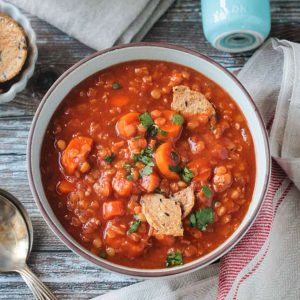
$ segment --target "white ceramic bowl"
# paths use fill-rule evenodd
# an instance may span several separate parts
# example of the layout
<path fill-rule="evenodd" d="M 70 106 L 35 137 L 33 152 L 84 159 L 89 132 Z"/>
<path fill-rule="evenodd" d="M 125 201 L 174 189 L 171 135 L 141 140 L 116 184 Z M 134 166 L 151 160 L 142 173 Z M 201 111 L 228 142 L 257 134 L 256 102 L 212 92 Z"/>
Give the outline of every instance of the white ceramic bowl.
<path fill-rule="evenodd" d="M 97 265 L 107 269 L 132 276 L 149 277 L 157 277 L 168 276 L 187 272 L 204 267 L 219 258 L 227 252 L 242 238 L 256 218 L 262 204 L 267 188 L 270 171 L 270 155 L 266 131 L 260 115 L 252 99 L 240 82 L 229 72 L 218 64 L 206 57 L 196 52 L 170 45 L 160 44 L 139 43 L 115 47 L 95 54 L 81 61 L 68 70 L 57 80 L 44 97 L 35 115 L 29 136 L 27 157 L 28 161 L 28 171 L 30 186 L 36 202 L 43 216 L 50 227 L 66 245 L 78 254 Z M 53 212 L 46 198 L 42 184 L 40 168 L 40 159 L 41 147 L 45 131 L 52 116 L 58 106 L 70 90 L 86 78 L 99 71 L 118 63 L 134 60 L 148 60 L 146 59 L 174 62 L 194 69 L 211 79 L 224 88 L 231 96 L 239 106 L 246 118 L 254 141 L 256 160 L 256 179 L 252 202 L 244 219 L 236 231 L 226 241 L 213 251 L 194 261 L 175 268 L 146 270 L 124 267 L 99 258 L 83 247 L 67 233 Z"/>
<path fill-rule="evenodd" d="M 4 93 L 0 94 L 0 104 L 8 102 L 14 99 L 17 93 L 25 89 L 28 81 L 33 74 L 38 54 L 36 43 L 36 37 L 28 19 L 14 6 L 8 3 L 1 1 L 0 4 L 0 11 L 8 15 L 18 23 L 23 28 L 25 32 L 27 37 L 28 49 L 28 56 L 24 65 L 21 71 L 21 75 L 18 81 L 12 84 L 8 91 Z"/>

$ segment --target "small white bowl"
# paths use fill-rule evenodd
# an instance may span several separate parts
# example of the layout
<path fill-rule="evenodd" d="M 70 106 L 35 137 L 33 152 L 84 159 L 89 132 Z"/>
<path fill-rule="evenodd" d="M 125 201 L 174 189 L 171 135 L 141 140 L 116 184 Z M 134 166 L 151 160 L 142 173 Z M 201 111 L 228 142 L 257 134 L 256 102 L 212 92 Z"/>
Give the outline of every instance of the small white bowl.
<path fill-rule="evenodd" d="M 27 148 L 27 157 L 29 182 L 32 193 L 41 213 L 52 230 L 68 247 L 81 256 L 91 262 L 106 269 L 127 275 L 146 278 L 171 276 L 189 272 L 202 268 L 215 261 L 229 251 L 245 234 L 253 223 L 262 205 L 267 189 L 270 173 L 270 154 L 267 135 L 262 119 L 254 102 L 246 90 L 234 75 L 218 64 L 207 57 L 196 52 L 180 47 L 157 43 L 139 43 L 117 46 L 94 54 L 79 62 L 64 73 L 53 85 L 44 97 L 37 110 L 31 128 Z M 88 77 L 97 72 L 119 63 L 132 61 L 133 60 L 156 60 L 174 62 L 189 67 L 203 74 L 224 88 L 235 101 L 247 119 L 248 125 L 253 138 L 256 160 L 256 176 L 254 192 L 247 213 L 239 226 L 233 234 L 213 251 L 189 263 L 175 268 L 155 269 L 140 269 L 125 267 L 97 257 L 77 242 L 65 229 L 55 215 L 46 197 L 41 179 L 40 162 L 41 149 L 46 129 L 54 113 L 69 91 Z"/>
<path fill-rule="evenodd" d="M 29 79 L 33 74 L 38 55 L 38 52 L 36 44 L 36 36 L 32 28 L 28 19 L 14 6 L 8 3 L 0 1 L 0 12 L 4 13 L 8 15 L 13 19 L 23 28 L 25 32 L 27 37 L 28 49 L 28 56 L 24 65 L 20 73 L 20 77 L 18 81 L 12 84 L 8 91 L 4 93 L 0 94 L 0 104 L 8 102 L 14 99 L 17 93 L 25 89 L 26 86 Z"/>

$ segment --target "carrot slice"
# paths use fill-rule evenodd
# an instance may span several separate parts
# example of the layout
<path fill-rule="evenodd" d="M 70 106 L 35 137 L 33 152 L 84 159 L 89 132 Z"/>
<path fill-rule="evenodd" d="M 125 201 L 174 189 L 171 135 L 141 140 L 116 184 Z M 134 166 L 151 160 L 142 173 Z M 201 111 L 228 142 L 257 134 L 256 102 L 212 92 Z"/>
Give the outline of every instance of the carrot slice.
<path fill-rule="evenodd" d="M 69 143 L 67 147 L 64 151 L 61 160 L 61 162 L 67 173 L 72 174 L 73 174 L 78 167 L 80 162 L 81 163 L 85 161 L 87 156 L 90 152 L 92 147 L 93 141 L 91 138 L 87 137 L 80 136 L 72 139 Z"/>
<path fill-rule="evenodd" d="M 106 220 L 108 220 L 118 216 L 121 216 L 125 214 L 125 209 L 124 202 L 120 200 L 112 200 L 114 201 L 104 202 L 103 205 L 103 218 Z"/>
<path fill-rule="evenodd" d="M 122 107 L 128 104 L 129 102 L 129 98 L 123 95 L 116 95 L 114 96 L 113 96 L 110 102 L 111 102 L 112 106 L 118 107 Z"/>
<path fill-rule="evenodd" d="M 177 166 L 179 162 L 179 157 L 177 156 L 172 155 L 172 152 L 174 152 L 171 142 L 167 142 L 160 145 L 157 149 L 155 153 L 155 161 L 158 168 L 162 175 L 164 175 L 166 178 L 171 179 L 177 180 L 179 179 L 179 175 L 177 173 L 170 170 L 170 166 Z"/>
<path fill-rule="evenodd" d="M 116 125 L 116 130 L 118 135 L 124 138 L 128 138 L 132 137 L 136 134 L 137 130 L 137 127 L 139 123 L 139 113 L 135 112 L 130 112 L 123 116 L 119 119 Z"/>
<path fill-rule="evenodd" d="M 160 179 L 158 175 L 154 172 L 149 175 L 145 176 L 144 175 L 140 181 L 140 184 L 143 189 L 147 192 L 151 193 L 152 192 L 158 187 L 160 183 Z"/>
<path fill-rule="evenodd" d="M 166 110 L 162 111 L 162 118 L 163 116 L 166 120 L 166 123 L 163 125 L 159 127 L 162 131 L 168 133 L 163 135 L 161 131 L 158 132 L 157 138 L 162 141 L 166 141 L 170 139 L 172 140 L 176 140 L 179 139 L 180 136 L 182 131 L 182 125 L 176 125 L 172 120 L 173 116 L 177 113 L 176 112 L 169 110 Z"/>
<path fill-rule="evenodd" d="M 63 180 L 59 182 L 57 186 L 57 189 L 59 192 L 64 194 L 65 193 L 73 192 L 75 189 L 75 188 L 74 184 L 73 184 L 66 180 Z"/>

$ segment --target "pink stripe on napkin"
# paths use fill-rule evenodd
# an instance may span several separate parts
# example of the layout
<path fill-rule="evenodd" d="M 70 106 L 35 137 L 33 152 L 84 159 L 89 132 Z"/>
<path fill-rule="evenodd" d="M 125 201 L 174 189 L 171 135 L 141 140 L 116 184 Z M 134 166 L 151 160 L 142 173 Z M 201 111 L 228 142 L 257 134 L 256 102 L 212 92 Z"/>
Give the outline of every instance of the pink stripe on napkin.
<path fill-rule="evenodd" d="M 236 299 L 239 287 L 245 279 L 255 272 L 265 257 L 269 248 L 268 244 L 265 250 L 262 249 L 268 239 L 274 216 L 276 213 L 278 207 L 292 186 L 291 182 L 286 188 L 282 189 L 282 185 L 286 177 L 286 175 L 274 160 L 272 163 L 272 170 L 269 188 L 260 212 L 254 224 L 242 240 L 226 255 L 221 259 L 218 292 L 218 300 L 224 299 L 230 294 L 234 296 L 229 298 Z M 245 269 L 255 258 L 257 262 L 245 275 L 241 274 Z"/>

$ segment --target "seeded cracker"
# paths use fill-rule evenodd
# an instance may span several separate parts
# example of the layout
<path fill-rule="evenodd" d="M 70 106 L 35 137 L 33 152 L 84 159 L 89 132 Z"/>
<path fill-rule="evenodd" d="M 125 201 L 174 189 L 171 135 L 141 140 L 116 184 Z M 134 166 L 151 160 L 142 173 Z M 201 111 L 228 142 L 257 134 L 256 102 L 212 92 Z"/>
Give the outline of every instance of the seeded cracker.
<path fill-rule="evenodd" d="M 173 100 L 171 104 L 171 108 L 176 111 L 180 112 L 184 114 L 206 114 L 210 118 L 216 115 L 215 110 L 213 106 L 202 93 L 192 90 L 188 87 L 183 85 L 173 87 Z"/>
<path fill-rule="evenodd" d="M 183 219 L 190 213 L 193 208 L 195 203 L 195 198 L 194 191 L 190 186 L 178 192 L 173 195 L 172 199 L 179 202 L 181 206 L 183 212 L 182 219 Z"/>
<path fill-rule="evenodd" d="M 180 204 L 176 200 L 166 198 L 160 194 L 147 194 L 141 197 L 142 211 L 146 218 L 148 223 L 155 229 L 159 232 L 158 233 L 175 236 L 183 236 L 183 229 L 181 219 L 182 214 Z"/>
<path fill-rule="evenodd" d="M 0 13 L 0 83 L 3 83 L 11 79 L 17 75 L 21 70 L 26 60 L 27 54 L 27 47 L 26 36 L 24 30 L 11 18 L 7 14 Z"/>

